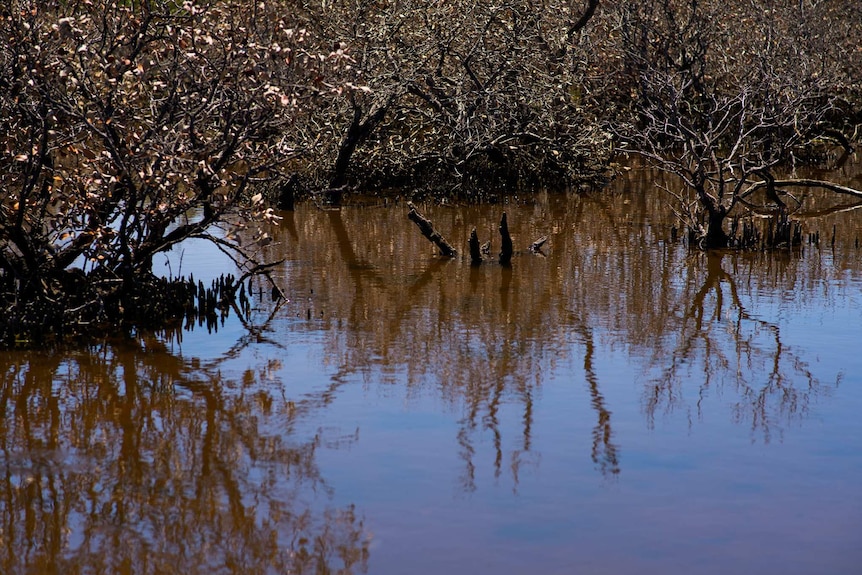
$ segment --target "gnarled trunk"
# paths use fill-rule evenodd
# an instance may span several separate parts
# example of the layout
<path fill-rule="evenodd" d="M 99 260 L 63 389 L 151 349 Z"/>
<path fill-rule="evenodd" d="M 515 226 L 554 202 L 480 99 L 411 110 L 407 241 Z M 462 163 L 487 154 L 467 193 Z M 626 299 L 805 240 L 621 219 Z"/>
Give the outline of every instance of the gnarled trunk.
<path fill-rule="evenodd" d="M 726 248 L 729 243 L 729 237 L 724 228 L 724 222 L 727 216 L 727 210 L 721 207 L 714 209 L 708 209 L 707 216 L 707 226 L 706 233 L 702 241 L 702 247 L 705 249 L 715 249 Z"/>

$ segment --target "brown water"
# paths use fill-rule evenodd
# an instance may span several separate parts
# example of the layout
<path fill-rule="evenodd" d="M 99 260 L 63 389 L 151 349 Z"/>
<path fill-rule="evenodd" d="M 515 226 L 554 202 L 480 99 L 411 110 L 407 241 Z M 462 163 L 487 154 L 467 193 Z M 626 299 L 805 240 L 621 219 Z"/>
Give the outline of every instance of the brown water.
<path fill-rule="evenodd" d="M 821 231 L 821 243 L 794 253 L 705 255 L 668 240 L 675 217 L 654 187 L 657 175 L 637 170 L 608 190 L 584 195 L 552 193 L 485 206 L 423 205 L 419 207 L 464 255 L 451 261 L 437 257 L 398 203 L 324 210 L 306 204 L 284 217 L 270 255 L 285 259 L 276 276 L 291 300 L 278 307 L 263 296 L 242 324 L 233 313 L 214 333 L 202 327 L 167 338 L 142 337 L 126 345 L 98 345 L 61 354 L 10 352 L 0 354 L 0 573 L 451 573 L 859 573 L 862 568 L 862 310 L 862 212 L 808 196 L 806 232 Z M 470 265 L 465 240 L 472 226 L 498 250 L 497 222 L 505 209 L 517 251 L 511 267 Z M 202 244 L 189 243 L 172 256 L 170 270 L 207 278 L 230 270 L 229 263 Z M 527 246 L 542 235 L 550 236 L 542 254 L 529 253 Z M 859 188 L 858 168 L 838 176 Z"/>

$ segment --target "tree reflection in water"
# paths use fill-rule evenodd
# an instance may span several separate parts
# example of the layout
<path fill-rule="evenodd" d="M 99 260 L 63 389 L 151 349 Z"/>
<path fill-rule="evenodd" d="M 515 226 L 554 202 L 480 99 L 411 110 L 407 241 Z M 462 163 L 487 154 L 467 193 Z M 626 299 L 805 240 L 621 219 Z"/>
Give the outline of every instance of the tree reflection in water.
<path fill-rule="evenodd" d="M 795 297 L 804 302 L 811 284 L 835 273 L 810 260 L 802 264 L 786 253 L 723 257 L 737 268 L 750 261 L 742 296 L 732 275 L 723 271 L 720 256 L 691 254 L 684 245 L 667 241 L 676 219 L 661 195 L 654 194 L 654 173 L 623 181 L 618 188 L 594 194 L 541 194 L 527 202 L 503 199 L 518 252 L 511 267 L 500 266 L 492 259 L 479 266 L 470 265 L 465 242 L 474 226 L 481 241 L 499 242 L 496 228 L 503 205 L 423 205 L 420 210 L 464 253 L 455 259 L 441 258 L 407 219 L 405 207 L 349 206 L 323 212 L 305 205 L 291 214 L 291 228 L 273 230 L 272 258 L 289 262 L 281 278 L 290 294 L 312 294 L 293 303 L 295 317 L 314 317 L 313 321 L 273 329 L 318 331 L 324 338 L 323 362 L 347 380 L 356 375 L 366 383 L 396 384 L 409 394 L 433 388 L 457 415 L 455 436 L 462 465 L 458 483 L 466 491 L 475 490 L 485 461 L 495 482 L 507 477 L 517 491 L 523 466 L 536 465 L 536 409 L 547 380 L 561 375 L 586 391 L 592 420 L 590 437 L 575 439 L 601 474 L 612 477 L 621 472 L 624 451 L 614 430 L 612 393 L 620 389 L 615 370 L 607 370 L 608 351 L 628 353 L 627 361 L 638 371 L 642 369 L 648 425 L 653 425 L 657 413 L 683 408 L 693 380 L 702 377 L 701 395 L 730 378 L 734 387 L 723 386 L 723 401 L 733 398 L 736 421 L 749 421 L 767 439 L 788 418 L 803 413 L 811 398 L 825 391 L 797 353 L 783 344 L 779 326 L 747 311 L 741 301 L 758 289 L 775 290 L 784 281 L 799 288 Z M 542 256 L 527 253 L 526 246 L 542 235 L 550 238 Z"/>
<path fill-rule="evenodd" d="M 605 323 L 603 297 L 625 302 L 626 294 L 614 294 L 596 284 L 594 276 L 604 277 L 612 260 L 599 251 L 615 252 L 613 243 L 630 241 L 626 233 L 608 225 L 615 215 L 615 199 L 598 196 L 551 195 L 536 203 L 509 207 L 517 216 L 510 225 L 522 242 L 546 234 L 552 224 L 560 244 L 551 243 L 547 257 L 519 253 L 512 267 L 497 265 L 495 261 L 476 267 L 447 259 L 419 257 L 429 246 L 398 211 L 359 207 L 321 212 L 301 209 L 293 216 L 294 231 L 286 238 L 273 231 L 279 251 L 272 256 L 303 265 L 283 277 L 290 293 L 315 294 L 307 305 L 325 307 L 327 312 L 310 329 L 322 328 L 327 338 L 326 362 L 343 375 L 407 372 L 398 382 L 412 389 L 432 382 L 460 413 L 456 437 L 463 466 L 459 484 L 467 491 L 476 490 L 477 444 L 490 444 L 492 453 L 477 456 L 491 462 L 495 481 L 508 474 L 516 491 L 522 467 L 539 461 L 533 447 L 534 402 L 544 380 L 556 370 L 557 363 L 582 355 L 583 377 L 595 418 L 589 454 L 601 474 L 614 475 L 620 471 L 619 448 L 614 441 L 610 410 L 602 393 L 599 372 L 595 365 L 596 337 L 592 325 Z M 462 206 L 455 208 L 424 206 L 451 238 L 465 237 L 475 223 L 486 222 L 483 239 L 495 240 L 497 212 L 486 206 Z M 568 233 L 580 234 L 584 230 L 608 235 L 606 243 L 592 242 L 588 249 L 564 249 Z M 600 266 L 582 279 L 567 270 L 587 269 L 595 265 Z M 593 211 L 603 214 L 600 222 L 591 222 Z M 614 273 L 633 262 L 623 261 Z"/>
<path fill-rule="evenodd" d="M 456 447 L 454 478 L 460 490 L 478 490 L 484 477 L 519 490 L 528 471 L 538 468 L 542 450 L 573 457 L 607 477 L 617 477 L 625 469 L 625 446 L 615 426 L 641 426 L 639 406 L 618 408 L 635 376 L 650 427 L 663 412 L 684 413 L 690 420 L 731 403 L 734 417 L 767 441 L 829 389 L 790 343 L 784 321 L 771 320 L 767 294 L 791 292 L 793 305 L 829 305 L 811 286 L 828 283 L 849 269 L 858 274 L 858 252 L 840 247 L 853 244 L 856 225 L 847 214 L 830 214 L 844 234 L 830 260 L 781 254 L 723 255 L 690 254 L 684 246 L 668 241 L 674 217 L 647 177 L 599 194 L 540 194 L 529 202 L 510 201 L 505 207 L 517 251 L 510 267 L 437 257 L 400 208 L 352 207 L 325 211 L 299 205 L 272 234 L 271 259 L 287 262 L 274 272 L 291 302 L 258 302 L 241 318 L 249 328 L 235 346 L 210 363 L 182 360 L 147 339 L 134 349 L 106 346 L 67 355 L 5 354 L 1 360 L 0 443 L 4 476 L 0 486 L 0 571 L 9 572 L 264 573 L 362 571 L 367 565 L 370 540 L 352 507 L 332 508 L 329 488 L 317 466 L 320 446 L 332 439 L 304 429 L 339 412 L 334 405 L 344 392 L 394 386 L 408 400 L 426 392 L 453 414 L 448 443 L 419 436 L 415 450 Z M 458 246 L 475 226 L 482 240 L 494 240 L 501 206 L 422 206 L 422 211 Z M 315 372 L 325 383 L 286 389 L 297 367 Z M 297 341 L 314 350 L 311 357 L 280 361 L 292 348 Z M 250 354 L 259 367 L 231 376 L 229 366 Z M 528 253 L 525 246 L 547 234 L 544 257 Z M 552 395 L 570 404 L 549 406 L 544 394 L 553 384 Z M 360 408 L 378 409 L 373 399 L 361 399 Z M 334 445 L 358 441 L 350 433 Z M 563 431 L 549 430 L 564 417 Z"/>
<path fill-rule="evenodd" d="M 604 475 L 620 473 L 618 446 L 612 441 L 613 437 L 611 422 L 611 413 L 600 390 L 598 378 L 594 366 L 595 346 L 593 330 L 581 325 L 580 332 L 584 348 L 584 370 L 589 389 L 591 404 L 597 416 L 597 421 L 592 433 L 592 441 L 591 458 Z"/>
<path fill-rule="evenodd" d="M 734 275 L 726 271 L 723 262 L 729 259 L 735 267 L 746 260 L 753 266 L 781 265 L 792 270 L 795 254 L 745 255 L 710 253 L 693 255 L 688 258 L 674 307 L 663 319 L 664 331 L 655 341 L 655 350 L 650 354 L 657 360 L 653 370 L 660 373 L 646 386 L 645 407 L 649 422 L 652 426 L 657 412 L 690 409 L 685 399 L 686 392 L 693 386 L 697 397 L 694 410 L 698 417 L 703 416 L 703 403 L 711 393 L 733 392 L 732 410 L 736 421 L 749 423 L 753 434 L 759 433 L 767 443 L 786 421 L 804 415 L 811 400 L 825 390 L 804 359 L 782 341 L 781 326 L 750 313 L 744 304 Z"/>
<path fill-rule="evenodd" d="M 332 509 L 325 502 L 326 485 L 314 461 L 321 435 L 297 439 L 290 430 L 309 405 L 294 405 L 266 386 L 258 373 L 246 372 L 237 381 L 224 377 L 219 361 L 205 367 L 193 366 L 166 352 L 160 344 L 144 340 L 138 348 L 104 346 L 67 355 L 30 354 L 22 364 L 6 357 L 0 394 L 0 441 L 3 475 L 0 486 L 0 570 L 4 573 L 319 573 L 364 571 L 368 556 L 368 541 L 361 521 L 352 508 Z M 261 371 L 278 367 L 263 365 Z"/>

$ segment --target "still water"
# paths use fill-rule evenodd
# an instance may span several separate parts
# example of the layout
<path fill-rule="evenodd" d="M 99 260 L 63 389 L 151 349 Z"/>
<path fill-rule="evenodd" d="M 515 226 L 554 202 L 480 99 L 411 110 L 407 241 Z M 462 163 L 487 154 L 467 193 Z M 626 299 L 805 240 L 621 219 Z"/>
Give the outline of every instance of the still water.
<path fill-rule="evenodd" d="M 803 201 L 805 233 L 821 232 L 821 241 L 794 252 L 705 255 L 670 240 L 675 216 L 654 186 L 657 175 L 636 169 L 607 189 L 587 194 L 545 193 L 484 206 L 420 204 L 419 208 L 463 254 L 453 260 L 440 258 L 407 217 L 404 203 L 375 203 L 326 211 L 307 203 L 284 215 L 267 255 L 285 261 L 273 275 L 290 299 L 275 305 L 265 289 L 244 318 L 232 313 L 213 331 L 203 325 L 164 337 L 140 336 L 131 342 L 91 345 L 63 353 L 5 352 L 0 357 L 0 573 L 171 574 L 326 573 L 853 574 L 862 572 L 862 352 L 862 212 L 812 196 Z M 170 271 L 206 279 L 231 270 L 231 262 L 202 244 L 189 243 L 171 255 Z M 465 243 L 472 227 L 499 252 L 497 223 L 505 210 L 517 252 L 509 268 L 491 261 L 471 267 Z M 862 187 L 857 169 L 838 176 L 847 185 Z M 540 236 L 549 236 L 541 254 L 526 248 Z"/>

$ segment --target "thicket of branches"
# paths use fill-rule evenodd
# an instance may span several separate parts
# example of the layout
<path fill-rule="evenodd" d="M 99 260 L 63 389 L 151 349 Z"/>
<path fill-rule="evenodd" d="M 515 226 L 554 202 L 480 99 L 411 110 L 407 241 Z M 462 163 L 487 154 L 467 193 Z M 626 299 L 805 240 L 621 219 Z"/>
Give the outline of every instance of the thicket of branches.
<path fill-rule="evenodd" d="M 327 67 L 338 67 L 338 59 L 306 51 L 303 36 L 279 10 L 238 2 L 115 2 L 110 0 L 59 2 L 15 0 L 0 10 L 0 118 L 6 129 L 0 140 L 0 288 L 4 310 L 0 340 L 8 342 L 62 326 L 82 331 L 120 320 L 142 321 L 179 315 L 187 290 L 157 281 L 151 270 L 153 256 L 190 237 L 209 238 L 253 271 L 256 263 L 254 250 L 235 241 L 235 229 L 274 218 L 255 186 L 271 178 L 291 155 L 289 110 L 310 97 L 311 78 Z M 230 215 L 230 228 L 218 230 Z"/>
<path fill-rule="evenodd" d="M 691 228 L 702 228 L 708 245 L 726 245 L 725 218 L 752 185 L 773 190 L 775 166 L 816 157 L 817 145 L 827 139 L 849 148 L 862 119 L 861 5 L 851 0 L 780 2 L 697 0 L 647 0 L 636 3 L 504 0 L 496 3 L 349 0 L 252 2 L 233 0 L 9 0 L 0 9 L 0 163 L 0 291 L 4 317 L 0 338 L 7 343 L 52 325 L 84 326 L 129 319 L 135 309 L 150 317 L 161 310 L 142 304 L 154 283 L 151 258 L 187 238 L 204 236 L 231 254 L 247 274 L 263 270 L 255 249 L 269 239 L 260 231 L 252 244 L 239 245 L 237 230 L 276 217 L 266 200 L 289 200 L 297 193 L 327 191 L 334 196 L 357 189 L 421 188 L 472 193 L 485 189 L 536 184 L 570 185 L 603 176 L 615 150 L 638 152 L 686 180 L 689 190 L 675 191 Z"/>
<path fill-rule="evenodd" d="M 862 6 L 854 2 L 723 2 L 715 0 L 650 0 L 618 9 L 622 64 L 618 86 L 628 87 L 632 102 L 615 124 L 622 150 L 643 155 L 656 166 L 681 178 L 684 188 L 670 191 L 693 240 L 707 248 L 720 248 L 746 241 L 729 232 L 726 220 L 745 196 L 762 187 L 776 212 L 777 226 L 785 232 L 773 237 L 773 244 L 791 243 L 782 186 L 820 187 L 843 193 L 859 193 L 824 182 L 792 179 L 776 182 L 777 172 L 802 162 L 817 162 L 826 157 L 826 147 L 838 147 L 848 154 L 862 124 L 862 109 L 860 105 L 862 66 L 858 44 L 853 39 L 862 36 Z"/>

